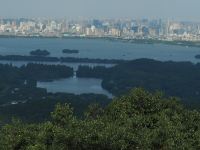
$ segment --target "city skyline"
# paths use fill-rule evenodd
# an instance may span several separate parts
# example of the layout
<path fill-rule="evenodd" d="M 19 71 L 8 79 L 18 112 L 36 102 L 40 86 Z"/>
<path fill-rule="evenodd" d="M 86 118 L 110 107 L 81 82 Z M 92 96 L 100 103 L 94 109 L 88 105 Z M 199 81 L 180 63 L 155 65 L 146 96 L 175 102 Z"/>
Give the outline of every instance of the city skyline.
<path fill-rule="evenodd" d="M 179 22 L 175 21 L 164 21 L 160 19 L 158 20 L 149 20 L 145 19 L 137 20 L 97 20 L 99 19 L 91 20 L 78 21 L 72 20 L 74 21 L 64 20 L 54 20 L 46 19 L 48 20 L 36 19 L 0 19 L 0 36 L 22 36 L 29 37 L 27 36 L 41 37 L 39 36 L 46 37 L 102 37 L 108 37 L 126 39 L 149 39 L 171 41 L 177 40 L 186 41 L 200 41 L 200 23 Z"/>
<path fill-rule="evenodd" d="M 200 22 L 199 10 L 198 7 L 200 5 L 200 1 L 196 0 L 167 0 L 169 1 L 163 0 L 154 0 L 150 1 L 144 0 L 126 0 L 122 1 L 110 0 L 83 0 L 85 1 L 79 0 L 41 0 L 20 0 L 16 1 L 8 0 L 0 0 L 1 3 L 0 8 L 0 16 L 5 18 L 30 18 L 37 17 L 56 18 L 79 19 L 89 19 L 93 18 L 104 19 L 115 19 L 136 18 L 159 19 L 157 18 L 184 21 L 193 21 Z"/>

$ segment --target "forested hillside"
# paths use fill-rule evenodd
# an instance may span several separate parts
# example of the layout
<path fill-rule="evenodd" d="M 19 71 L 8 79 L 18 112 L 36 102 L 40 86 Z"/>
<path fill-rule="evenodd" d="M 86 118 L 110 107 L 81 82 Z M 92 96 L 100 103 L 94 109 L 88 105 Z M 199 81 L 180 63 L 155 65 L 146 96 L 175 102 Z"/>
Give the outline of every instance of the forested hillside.
<path fill-rule="evenodd" d="M 151 149 L 173 150 L 182 149 L 200 149 L 200 114 L 198 111 L 185 109 L 175 98 L 166 98 L 159 92 L 153 94 L 140 89 L 135 89 L 128 94 L 113 100 L 109 105 L 104 108 L 102 108 L 97 104 L 90 105 L 85 113 L 85 117 L 81 119 L 78 118 L 74 115 L 73 108 L 68 104 L 63 105 L 59 104 L 56 106 L 55 110 L 51 115 L 50 121 L 38 124 L 28 124 L 15 120 L 10 124 L 3 126 L 0 131 L 0 149 L 5 150 L 84 150 L 127 150 L 142 149 L 140 150 Z"/>
<path fill-rule="evenodd" d="M 77 77 L 99 78 L 103 80 L 102 84 L 103 88 L 110 92 L 114 95 L 120 95 L 125 94 L 131 89 L 137 87 L 141 87 L 151 91 L 161 90 L 165 93 L 170 96 L 175 96 L 180 97 L 185 104 L 189 106 L 200 106 L 199 100 L 200 90 L 200 63 L 194 64 L 190 62 L 177 62 L 169 61 L 163 62 L 150 59 L 138 59 L 127 62 L 121 63 L 111 68 L 99 67 L 80 66 L 77 72 Z"/>

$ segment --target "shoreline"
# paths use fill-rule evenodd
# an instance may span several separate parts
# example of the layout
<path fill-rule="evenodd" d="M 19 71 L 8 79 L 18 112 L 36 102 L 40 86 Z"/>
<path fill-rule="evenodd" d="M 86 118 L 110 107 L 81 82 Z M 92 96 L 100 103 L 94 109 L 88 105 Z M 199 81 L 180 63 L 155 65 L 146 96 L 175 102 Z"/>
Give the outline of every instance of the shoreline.
<path fill-rule="evenodd" d="M 68 57 L 49 57 L 37 56 L 21 55 L 0 55 L 0 61 L 30 61 L 47 62 L 51 62 L 70 63 L 93 63 L 102 64 L 100 63 L 107 64 L 117 64 L 126 62 L 129 60 L 117 59 L 100 59 L 84 58 Z"/>
<path fill-rule="evenodd" d="M 0 39 L 3 38 L 16 38 L 33 39 L 81 39 L 98 40 L 104 40 L 113 42 L 117 41 L 118 42 L 130 43 L 137 44 L 158 44 L 171 45 L 180 46 L 189 47 L 193 47 L 200 48 L 200 41 L 188 41 L 176 40 L 172 41 L 156 39 L 127 39 L 119 37 L 108 37 L 86 36 L 25 36 L 7 35 L 0 35 Z"/>

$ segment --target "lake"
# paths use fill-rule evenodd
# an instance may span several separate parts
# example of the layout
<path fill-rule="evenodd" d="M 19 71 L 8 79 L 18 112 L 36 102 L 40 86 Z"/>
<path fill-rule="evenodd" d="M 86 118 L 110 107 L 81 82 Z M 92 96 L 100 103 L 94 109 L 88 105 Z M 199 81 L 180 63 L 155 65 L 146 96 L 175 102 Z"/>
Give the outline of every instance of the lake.
<path fill-rule="evenodd" d="M 76 78 L 72 77 L 74 78 L 70 78 L 58 80 L 51 82 L 37 82 L 37 87 L 44 88 L 46 88 L 48 93 L 49 92 L 56 93 L 56 92 L 73 93 L 79 95 L 79 94 L 88 93 L 102 94 L 106 95 L 110 98 L 114 97 L 108 92 L 101 87 L 102 80 L 98 79 L 84 78 Z"/>
<path fill-rule="evenodd" d="M 36 49 L 44 49 L 48 50 L 51 54 L 51 56 L 62 57 L 67 57 L 90 58 L 114 59 L 123 59 L 128 60 L 140 58 L 150 58 L 159 60 L 164 61 L 168 60 L 179 61 L 191 61 L 195 63 L 200 61 L 194 58 L 195 55 L 200 54 L 200 48 L 190 47 L 186 47 L 173 45 L 157 44 L 139 44 L 117 41 L 112 41 L 101 39 L 80 39 L 76 38 L 72 39 L 54 38 L 0 38 L 0 55 L 14 55 L 12 54 L 20 55 L 29 55 L 29 52 Z M 78 54 L 63 54 L 62 51 L 64 49 L 76 49 L 81 52 Z"/>
<path fill-rule="evenodd" d="M 139 44 L 117 41 L 112 41 L 101 39 L 73 39 L 51 38 L 0 38 L 0 55 L 29 55 L 30 51 L 37 49 L 44 49 L 48 50 L 51 54 L 51 56 L 60 57 L 67 57 L 90 58 L 113 59 L 120 59 L 129 60 L 143 58 L 149 58 L 164 61 L 172 60 L 173 61 L 190 61 L 194 63 L 200 62 L 200 60 L 195 59 L 194 56 L 200 53 L 200 48 L 190 47 L 186 47 L 173 45 L 155 44 Z M 65 92 L 78 94 L 87 93 L 91 93 L 104 94 L 110 97 L 113 96 L 102 88 L 101 85 L 102 81 L 98 79 L 74 78 L 69 78 L 67 79 L 58 80 L 51 82 L 38 82 L 38 87 L 46 88 L 48 92 Z M 104 64 L 80 63 L 59 63 L 45 62 L 45 64 L 62 64 L 73 67 L 76 72 L 79 65 L 83 65 L 96 66 L 102 65 L 107 67 L 111 67 L 114 65 Z M 0 61 L 0 63 L 11 63 L 19 67 L 22 65 L 29 63 L 25 61 Z M 80 54 L 63 54 L 62 51 L 64 49 L 75 49 L 79 50 Z"/>

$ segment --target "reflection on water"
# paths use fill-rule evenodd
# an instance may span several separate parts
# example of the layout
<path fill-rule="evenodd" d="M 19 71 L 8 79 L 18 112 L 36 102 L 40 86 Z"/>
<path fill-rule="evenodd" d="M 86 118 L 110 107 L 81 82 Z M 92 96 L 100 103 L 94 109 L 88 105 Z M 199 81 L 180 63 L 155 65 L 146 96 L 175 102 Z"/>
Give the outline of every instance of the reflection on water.
<path fill-rule="evenodd" d="M 103 89 L 101 85 L 102 81 L 103 80 L 98 79 L 84 78 L 66 78 L 68 79 L 57 80 L 50 82 L 39 82 L 37 83 L 37 87 L 43 88 L 47 89 L 47 92 L 53 92 L 51 93 L 62 92 L 69 93 L 80 94 L 89 93 L 102 94 L 106 95 L 110 98 L 114 97 L 107 91 Z"/>

